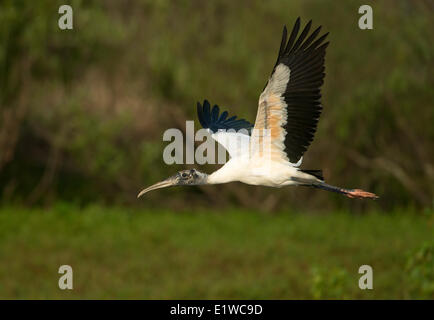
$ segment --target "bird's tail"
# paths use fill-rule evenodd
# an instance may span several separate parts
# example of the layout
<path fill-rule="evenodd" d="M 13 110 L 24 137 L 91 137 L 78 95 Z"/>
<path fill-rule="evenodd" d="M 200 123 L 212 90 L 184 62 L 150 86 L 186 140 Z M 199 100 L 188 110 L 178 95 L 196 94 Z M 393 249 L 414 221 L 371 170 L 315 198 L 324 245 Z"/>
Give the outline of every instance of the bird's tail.
<path fill-rule="evenodd" d="M 312 175 L 313 176 L 322 181 L 324 181 L 323 173 L 322 170 L 313 170 L 299 169 L 301 172 Z"/>
<path fill-rule="evenodd" d="M 342 194 L 350 198 L 367 199 L 372 199 L 374 200 L 379 198 L 376 194 L 372 193 L 359 189 L 347 189 L 334 186 L 327 184 L 324 182 L 321 182 L 310 185 L 313 187 L 325 190 Z"/>

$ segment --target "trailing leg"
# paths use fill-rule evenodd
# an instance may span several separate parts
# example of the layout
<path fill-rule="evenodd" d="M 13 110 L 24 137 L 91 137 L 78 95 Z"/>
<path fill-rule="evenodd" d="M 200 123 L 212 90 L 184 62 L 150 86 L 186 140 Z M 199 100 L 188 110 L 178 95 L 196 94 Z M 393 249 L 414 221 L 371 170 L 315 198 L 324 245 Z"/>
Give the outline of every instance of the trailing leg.
<path fill-rule="evenodd" d="M 334 186 L 328 184 L 324 182 L 320 182 L 313 184 L 310 186 L 317 188 L 325 190 L 342 194 L 350 198 L 369 199 L 375 199 L 379 198 L 378 196 L 373 193 L 368 192 L 360 189 L 347 189 Z"/>

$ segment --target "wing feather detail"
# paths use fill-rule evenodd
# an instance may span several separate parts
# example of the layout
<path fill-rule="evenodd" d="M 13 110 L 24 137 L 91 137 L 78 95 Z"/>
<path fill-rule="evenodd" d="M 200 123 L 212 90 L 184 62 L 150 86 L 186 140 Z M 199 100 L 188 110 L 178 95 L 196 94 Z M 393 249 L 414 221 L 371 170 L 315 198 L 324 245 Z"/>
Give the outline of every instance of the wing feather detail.
<path fill-rule="evenodd" d="M 208 129 L 212 132 L 216 132 L 220 130 L 231 130 L 238 131 L 242 129 L 247 129 L 242 132 L 250 132 L 253 126 L 254 125 L 244 119 L 237 119 L 237 116 L 233 116 L 228 119 L 228 112 L 224 111 L 219 117 L 220 109 L 217 105 L 214 105 L 212 109 L 210 103 L 205 99 L 202 106 L 198 101 L 197 106 L 198 119 L 203 128 Z"/>
<path fill-rule="evenodd" d="M 219 115 L 221 109 L 215 104 L 212 109 L 210 103 L 206 100 L 204 100 L 203 104 L 197 103 L 198 119 L 203 128 L 207 129 L 211 135 L 211 137 L 227 150 L 231 158 L 237 157 L 249 152 L 250 140 L 250 135 L 253 125 L 248 121 L 244 119 L 237 119 L 237 116 L 228 117 L 228 113 L 226 110 Z"/>
<path fill-rule="evenodd" d="M 299 165 L 302 157 L 312 141 L 316 130 L 318 121 L 322 110 L 320 90 L 325 76 L 324 69 L 325 51 L 329 42 L 323 43 L 327 34 L 317 38 L 322 27 L 316 29 L 308 36 L 312 24 L 310 20 L 298 37 L 301 22 L 298 17 L 287 42 L 287 29 L 284 26 L 278 57 L 272 73 L 259 99 L 259 105 L 254 130 L 268 130 L 271 137 L 271 144 L 272 156 L 274 160 L 284 160 Z"/>

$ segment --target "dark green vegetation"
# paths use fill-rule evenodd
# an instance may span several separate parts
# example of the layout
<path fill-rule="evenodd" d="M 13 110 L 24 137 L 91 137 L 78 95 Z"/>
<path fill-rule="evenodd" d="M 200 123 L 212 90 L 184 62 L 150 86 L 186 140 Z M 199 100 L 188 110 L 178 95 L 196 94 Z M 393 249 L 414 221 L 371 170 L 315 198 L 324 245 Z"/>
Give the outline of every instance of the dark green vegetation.
<path fill-rule="evenodd" d="M 157 193 L 149 198 L 147 203 L 161 203 L 170 194 L 171 200 L 163 202 L 170 208 L 178 207 L 186 196 L 192 201 L 215 206 L 234 204 L 271 211 L 285 208 L 290 204 L 303 210 L 344 208 L 353 210 L 390 209 L 402 206 L 432 207 L 434 179 L 433 81 L 431 31 L 434 27 L 432 9 L 426 1 L 373 1 L 374 30 L 360 30 L 357 24 L 360 1 L 234 1 L 230 0 L 210 1 L 70 1 L 74 11 L 74 31 L 60 31 L 57 25 L 58 5 L 55 1 L 9 1 L 0 3 L 0 195 L 3 202 L 51 203 L 57 199 L 79 203 L 102 201 L 109 203 L 137 204 L 135 197 L 138 189 L 183 168 L 165 165 L 162 160 L 162 134 L 168 127 L 184 128 L 186 119 L 196 119 L 195 103 L 205 98 L 251 121 L 255 119 L 258 97 L 274 64 L 284 23 L 290 28 L 298 15 L 305 24 L 310 19 L 330 32 L 323 97 L 324 110 L 316 138 L 305 156 L 304 169 L 324 169 L 325 178 L 332 184 L 362 188 L 379 194 L 382 201 L 362 205 L 328 193 L 257 188 L 252 191 L 238 185 L 207 189 L 187 188 L 175 193 Z M 215 170 L 216 166 L 207 166 L 206 171 Z"/>
<path fill-rule="evenodd" d="M 433 217 L 404 212 L 351 216 L 344 212 L 327 215 L 314 215 L 287 213 L 272 215 L 254 212 L 230 210 L 222 212 L 215 211 L 177 212 L 137 210 L 92 206 L 82 209 L 58 204 L 49 210 L 30 210 L 14 208 L 0 209 L 0 298 L 251 298 L 255 299 L 318 298 L 355 298 L 360 299 L 383 298 L 434 298 L 434 260 Z M 57 286 L 59 265 L 70 264 L 74 271 L 74 291 L 61 291 Z M 358 267 L 364 264 L 372 265 L 374 272 L 374 290 L 361 291 L 358 287 Z"/>

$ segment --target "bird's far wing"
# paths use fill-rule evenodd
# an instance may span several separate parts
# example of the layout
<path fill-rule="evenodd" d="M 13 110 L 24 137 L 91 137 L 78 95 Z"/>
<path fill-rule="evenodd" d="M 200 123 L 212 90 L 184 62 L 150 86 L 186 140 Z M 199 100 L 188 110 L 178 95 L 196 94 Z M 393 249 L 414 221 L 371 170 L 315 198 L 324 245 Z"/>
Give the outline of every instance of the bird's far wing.
<path fill-rule="evenodd" d="M 249 148 L 251 128 L 253 128 L 253 124 L 243 119 L 237 119 L 237 116 L 228 117 L 228 113 L 226 110 L 220 114 L 220 108 L 215 104 L 212 109 L 208 101 L 205 99 L 202 106 L 198 101 L 197 106 L 198 118 L 201 125 L 211 133 L 211 137 L 224 147 L 232 158 L 240 155 L 244 152 L 246 152 L 245 147 Z"/>
<path fill-rule="evenodd" d="M 258 110 L 254 129 L 270 129 L 272 157 L 291 162 L 295 166 L 300 165 L 302 157 L 313 139 L 322 108 L 320 100 L 321 96 L 320 90 L 325 75 L 324 70 L 325 52 L 328 42 L 323 43 L 328 33 L 318 38 L 321 26 L 314 30 L 311 35 L 307 38 L 311 25 L 310 20 L 299 36 L 300 24 L 300 18 L 298 18 L 294 26 L 288 41 L 286 27 L 284 27 L 281 44 L 276 63 L 270 78 L 260 96 Z"/>
<path fill-rule="evenodd" d="M 248 154 L 250 145 L 250 136 L 247 134 L 239 132 L 224 131 L 220 131 L 212 134 L 211 133 L 211 137 L 221 145 L 228 151 L 230 157 L 233 158 L 238 157 L 245 154 Z M 240 130 L 243 131 L 245 130 Z"/>

